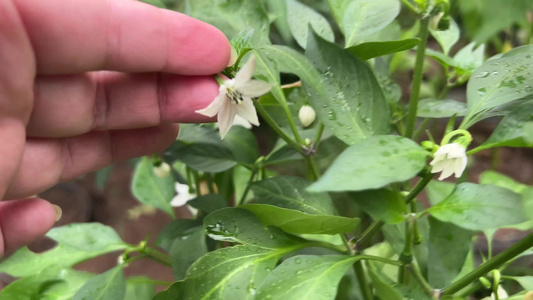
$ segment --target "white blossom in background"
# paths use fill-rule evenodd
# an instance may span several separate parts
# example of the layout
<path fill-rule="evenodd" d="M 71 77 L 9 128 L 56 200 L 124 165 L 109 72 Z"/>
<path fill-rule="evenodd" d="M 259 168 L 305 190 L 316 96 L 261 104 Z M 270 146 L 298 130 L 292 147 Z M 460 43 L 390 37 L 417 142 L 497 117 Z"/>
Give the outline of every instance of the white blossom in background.
<path fill-rule="evenodd" d="M 175 188 L 177 194 L 172 200 L 169 204 L 173 207 L 180 207 L 184 205 L 190 200 L 195 199 L 197 195 L 189 193 L 189 186 L 186 184 L 182 184 L 176 181 Z"/>
<path fill-rule="evenodd" d="M 303 127 L 307 127 L 312 124 L 315 120 L 316 118 L 316 114 L 314 110 L 311 106 L 305 105 L 303 105 L 300 109 L 298 115 L 301 123 Z"/>
<path fill-rule="evenodd" d="M 442 172 L 438 179 L 439 180 L 445 179 L 454 174 L 456 178 L 459 178 L 465 170 L 467 163 L 466 148 L 462 145 L 458 143 L 452 143 L 441 146 L 434 155 L 434 159 L 429 163 L 432 167 L 431 173 L 435 173 Z"/>
<path fill-rule="evenodd" d="M 171 173 L 171 169 L 170 165 L 164 162 L 162 162 L 159 166 L 155 166 L 153 170 L 155 175 L 160 178 L 164 178 L 169 176 Z"/>
<path fill-rule="evenodd" d="M 236 75 L 235 78 L 227 80 L 219 87 L 219 94 L 210 105 L 203 109 L 196 111 L 198 113 L 210 117 L 218 115 L 218 122 L 221 138 L 224 138 L 234 122 L 236 115 L 240 116 L 249 122 L 254 125 L 259 126 L 259 122 L 256 110 L 254 106 L 252 98 L 259 97 L 271 90 L 272 85 L 266 82 L 252 79 L 256 66 L 256 58 L 252 56 Z"/>

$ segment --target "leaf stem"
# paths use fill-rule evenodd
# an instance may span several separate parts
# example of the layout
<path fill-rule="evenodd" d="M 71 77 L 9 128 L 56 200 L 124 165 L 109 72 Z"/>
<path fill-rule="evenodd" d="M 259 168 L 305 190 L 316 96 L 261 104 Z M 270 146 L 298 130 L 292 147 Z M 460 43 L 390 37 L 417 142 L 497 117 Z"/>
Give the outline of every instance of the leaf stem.
<path fill-rule="evenodd" d="M 162 264 L 171 267 L 172 265 L 169 256 L 163 253 L 152 248 L 147 247 L 143 247 L 138 250 L 144 257 L 145 257 L 149 258 Z"/>
<path fill-rule="evenodd" d="M 362 296 L 364 300 L 372 300 L 373 298 L 372 292 L 367 282 L 366 274 L 365 274 L 362 262 L 363 261 L 359 260 L 355 262 L 354 261 L 353 267 L 361 292 Z"/>
<path fill-rule="evenodd" d="M 409 104 L 409 109 L 407 117 L 407 123 L 405 137 L 412 138 L 415 124 L 417 115 L 417 111 L 420 93 L 421 86 L 423 77 L 423 71 L 425 56 L 425 52 L 427 45 L 429 30 L 428 26 L 429 24 L 429 18 L 422 18 L 420 25 L 420 30 L 419 34 L 420 42 L 418 46 L 414 71 L 413 80 L 411 88 L 411 96 Z"/>
<path fill-rule="evenodd" d="M 528 235 L 519 242 L 510 247 L 499 254 L 488 260 L 461 278 L 454 282 L 449 286 L 443 290 L 442 295 L 450 295 L 455 293 L 459 291 L 480 278 L 492 270 L 497 268 L 504 264 L 509 260 L 515 257 L 525 251 L 533 247 L 533 232 Z"/>
<path fill-rule="evenodd" d="M 249 192 L 251 185 L 257 172 L 256 170 L 253 170 L 247 184 L 245 189 L 239 201 L 238 201 L 236 206 L 240 206 L 240 205 L 244 204 L 246 197 Z"/>
<path fill-rule="evenodd" d="M 317 130 L 316 134 L 312 143 L 312 146 L 315 150 L 316 151 L 320 142 L 323 132 L 325 128 L 325 127 L 323 123 L 319 123 L 318 127 L 317 125 Z"/>
<path fill-rule="evenodd" d="M 272 118 L 264 108 L 258 101 L 254 101 L 254 105 L 256 109 L 261 116 L 270 127 L 276 132 L 278 136 L 284 140 L 287 144 L 291 146 L 298 152 L 304 156 L 306 156 L 306 154 L 304 150 L 301 145 L 297 142 L 294 141 L 290 136 L 286 134 Z"/>
<path fill-rule="evenodd" d="M 434 296 L 437 291 L 432 287 L 429 284 L 425 279 L 422 274 L 417 264 L 413 263 L 408 266 L 408 269 L 421 286 L 425 292 L 428 296 Z"/>

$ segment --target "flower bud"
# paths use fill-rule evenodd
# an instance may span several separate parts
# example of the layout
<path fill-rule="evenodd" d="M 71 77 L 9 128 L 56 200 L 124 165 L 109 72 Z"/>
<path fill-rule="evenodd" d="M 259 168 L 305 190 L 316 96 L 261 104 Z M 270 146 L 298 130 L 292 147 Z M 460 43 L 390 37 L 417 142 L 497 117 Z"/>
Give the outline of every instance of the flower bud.
<path fill-rule="evenodd" d="M 160 165 L 156 166 L 155 165 L 153 170 L 155 175 L 160 178 L 164 178 L 168 177 L 171 173 L 171 169 L 170 165 L 164 162 L 163 161 Z"/>
<path fill-rule="evenodd" d="M 299 118 L 301 123 L 303 127 L 307 127 L 313 123 L 316 118 L 316 114 L 314 110 L 311 106 L 305 105 L 304 104 L 299 111 Z"/>

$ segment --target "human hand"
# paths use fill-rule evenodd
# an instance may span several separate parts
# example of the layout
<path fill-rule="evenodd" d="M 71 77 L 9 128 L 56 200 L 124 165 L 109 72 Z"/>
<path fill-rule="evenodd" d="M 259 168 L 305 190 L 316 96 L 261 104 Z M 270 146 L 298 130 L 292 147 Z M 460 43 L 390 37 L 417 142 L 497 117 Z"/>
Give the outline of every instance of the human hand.
<path fill-rule="evenodd" d="M 5 0 L 0 3 L 0 196 L 4 200 L 19 199 L 0 203 L 0 254 L 11 251 L 26 244 L 47 231 L 53 226 L 56 217 L 53 206 L 41 199 L 23 199 L 58 183 L 98 169 L 117 161 L 163 150 L 175 140 L 178 130 L 177 122 L 200 122 L 208 120 L 193 111 L 206 107 L 218 93 L 218 85 L 210 74 L 222 71 L 229 61 L 230 47 L 224 35 L 212 26 L 175 12 L 160 9 L 132 0 Z"/>

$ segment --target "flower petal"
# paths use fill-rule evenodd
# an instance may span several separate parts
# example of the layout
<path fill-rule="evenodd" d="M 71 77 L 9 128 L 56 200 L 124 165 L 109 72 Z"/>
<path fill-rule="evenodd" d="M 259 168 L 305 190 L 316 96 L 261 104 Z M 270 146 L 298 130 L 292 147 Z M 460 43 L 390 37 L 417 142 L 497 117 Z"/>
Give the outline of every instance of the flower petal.
<path fill-rule="evenodd" d="M 225 87 L 224 86 L 224 91 L 221 91 L 217 97 L 215 97 L 215 98 L 211 104 L 205 108 L 200 110 L 198 110 L 195 112 L 206 116 L 211 117 L 215 116 L 220 110 L 224 103 L 226 102 L 230 103 L 226 97 Z"/>
<path fill-rule="evenodd" d="M 245 97 L 249 97 L 252 98 L 261 96 L 267 93 L 272 89 L 273 85 L 264 81 L 258 80 L 251 80 L 240 86 L 236 86 L 237 89 L 241 92 L 242 92 Z"/>
<path fill-rule="evenodd" d="M 180 207 L 184 205 L 188 202 L 188 200 L 187 198 L 182 196 L 182 195 L 179 194 L 175 196 L 170 203 L 171 206 L 174 207 Z"/>
<path fill-rule="evenodd" d="M 438 179 L 438 180 L 442 180 L 447 178 L 451 176 L 453 174 L 453 170 L 451 166 L 446 166 L 448 167 L 444 168 L 441 174 Z"/>
<path fill-rule="evenodd" d="M 454 162 L 454 169 L 455 177 L 458 178 L 462 175 L 466 167 L 467 163 L 467 161 L 466 156 L 463 160 L 463 158 L 456 158 Z"/>
<path fill-rule="evenodd" d="M 235 77 L 235 84 L 236 88 L 240 83 L 245 83 L 249 81 L 252 77 L 256 67 L 256 58 L 252 54 L 244 66 L 238 71 Z"/>
<path fill-rule="evenodd" d="M 440 161 L 435 164 L 434 165 L 431 171 L 431 173 L 437 173 L 442 171 L 449 166 L 447 161 Z"/>
<path fill-rule="evenodd" d="M 259 122 L 256 110 L 254 106 L 253 102 L 254 101 L 249 98 L 244 98 L 243 102 L 235 106 L 238 115 L 239 115 L 248 121 L 252 124 L 256 126 L 259 126 Z"/>
<path fill-rule="evenodd" d="M 228 100 L 227 105 L 222 105 L 218 114 L 218 124 L 221 137 L 221 139 L 223 139 L 230 129 L 233 124 L 234 119 L 236 114 L 236 109 L 235 109 L 233 104 L 231 104 Z"/>
<path fill-rule="evenodd" d="M 252 124 L 248 121 L 239 115 L 236 115 L 234 120 L 233 125 L 243 126 L 244 127 L 247 129 L 251 129 L 252 128 Z"/>

